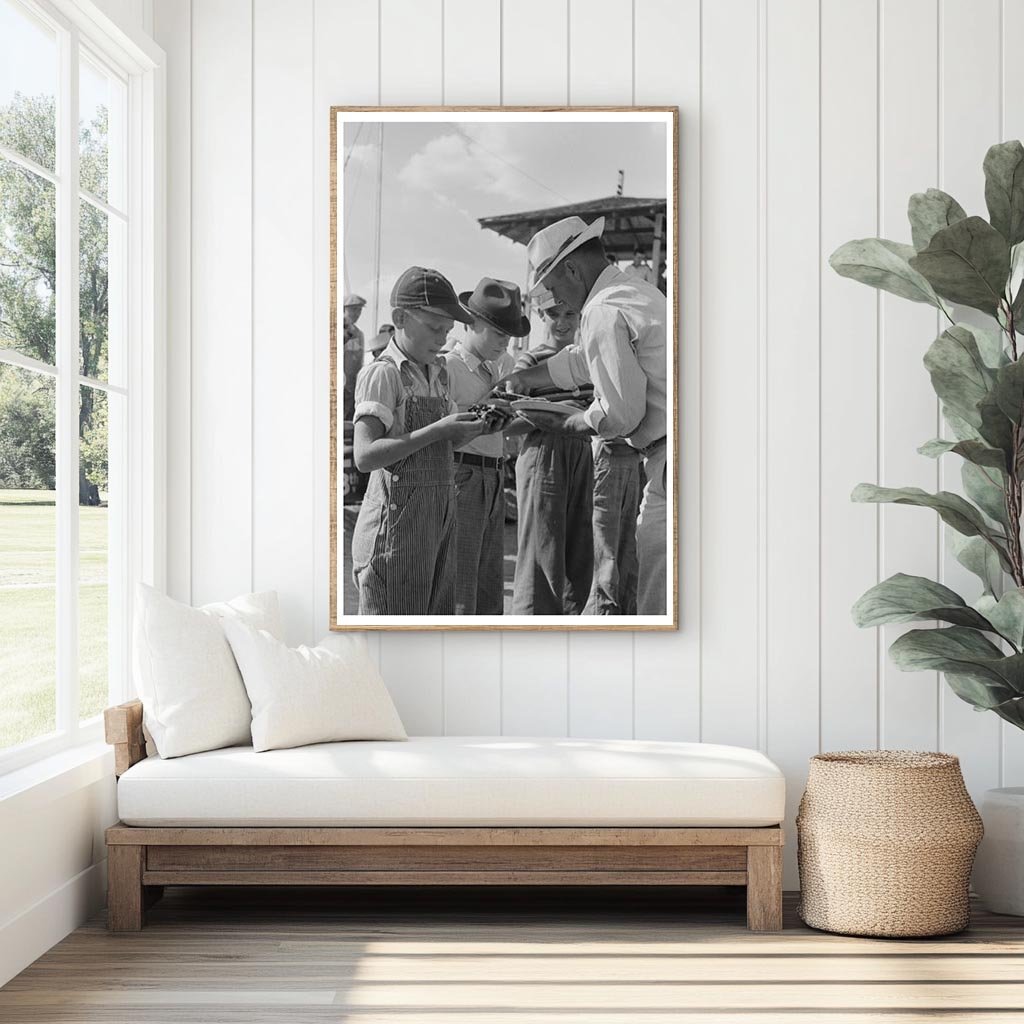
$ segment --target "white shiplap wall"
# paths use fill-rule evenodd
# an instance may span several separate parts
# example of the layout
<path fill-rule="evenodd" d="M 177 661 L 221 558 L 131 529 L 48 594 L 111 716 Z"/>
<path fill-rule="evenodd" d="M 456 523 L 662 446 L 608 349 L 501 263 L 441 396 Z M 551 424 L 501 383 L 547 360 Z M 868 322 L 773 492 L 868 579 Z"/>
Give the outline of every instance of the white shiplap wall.
<path fill-rule="evenodd" d="M 877 234 L 906 238 L 905 203 L 910 192 L 940 184 L 983 213 L 980 161 L 991 141 L 1024 134 L 1023 71 L 1011 43 L 1024 29 L 1024 6 L 1006 0 L 239 0 L 155 0 L 155 37 L 170 53 L 170 579 L 174 595 L 202 603 L 254 587 L 280 590 L 292 641 L 315 641 L 327 627 L 328 110 L 331 104 L 673 104 L 681 109 L 681 630 L 676 634 L 395 634 L 370 637 L 411 732 L 596 735 L 693 739 L 761 746 L 786 770 L 794 810 L 809 756 L 820 749 L 884 746 L 937 747 L 962 755 L 971 790 L 1024 781 L 1024 741 L 993 717 L 974 714 L 927 673 L 907 677 L 886 664 L 883 637 L 853 629 L 848 606 L 876 578 L 899 570 L 958 578 L 934 519 L 924 511 L 853 506 L 847 498 L 856 481 L 956 486 L 955 475 L 913 453 L 937 428 L 937 412 L 920 359 L 937 326 L 934 314 L 839 280 L 824 264 L 828 253 L 847 238 Z"/>

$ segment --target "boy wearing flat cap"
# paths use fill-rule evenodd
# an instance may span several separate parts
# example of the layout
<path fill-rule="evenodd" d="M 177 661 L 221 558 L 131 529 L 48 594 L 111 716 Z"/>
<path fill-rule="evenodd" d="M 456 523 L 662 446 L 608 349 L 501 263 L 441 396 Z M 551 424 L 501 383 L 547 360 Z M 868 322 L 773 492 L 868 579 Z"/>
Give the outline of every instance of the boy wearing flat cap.
<path fill-rule="evenodd" d="M 449 393 L 448 373 L 438 356 L 456 319 L 467 324 L 471 319 L 448 280 L 436 270 L 412 266 L 399 277 L 390 296 L 395 336 L 377 359 L 362 369 L 356 382 L 354 420 L 354 457 L 357 468 L 372 475 L 355 527 L 352 542 L 353 577 L 359 591 L 359 615 L 449 615 L 455 612 L 456 554 L 453 446 L 464 444 L 484 432 L 486 424 L 472 414 L 459 413 Z"/>
<path fill-rule="evenodd" d="M 503 615 L 503 577 L 505 504 L 503 480 L 503 435 L 500 430 L 473 439 L 455 447 L 454 456 L 458 514 L 457 551 L 456 615 Z M 462 411 L 480 402 L 515 366 L 508 349 L 509 337 L 525 337 L 530 331 L 529 319 L 523 314 L 520 289 L 513 283 L 484 277 L 472 292 L 461 293 L 458 298 L 473 318 L 464 336 L 445 357 L 452 397 Z"/>

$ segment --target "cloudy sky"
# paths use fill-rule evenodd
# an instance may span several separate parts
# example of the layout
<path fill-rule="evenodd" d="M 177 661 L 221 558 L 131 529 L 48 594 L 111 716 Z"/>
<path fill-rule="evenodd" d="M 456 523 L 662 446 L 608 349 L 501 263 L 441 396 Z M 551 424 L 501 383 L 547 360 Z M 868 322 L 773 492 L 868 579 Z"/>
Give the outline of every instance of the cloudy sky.
<path fill-rule="evenodd" d="M 347 288 L 366 297 L 369 305 L 360 324 L 369 337 L 380 322 L 390 319 L 388 297 L 395 278 L 409 265 L 434 266 L 450 278 L 458 291 L 470 290 L 483 275 L 525 283 L 526 247 L 479 227 L 478 218 L 606 197 L 615 193 L 619 168 L 624 171 L 626 196 L 665 197 L 665 126 L 651 123 L 500 123 L 467 122 L 388 123 L 383 126 L 383 145 L 379 310 L 375 319 L 373 310 L 378 158 L 382 125 L 378 123 L 345 124 L 342 147 L 344 208 L 342 225 Z"/>
<path fill-rule="evenodd" d="M 11 45 L 5 45 L 0 63 L 0 105 L 5 105 L 13 99 L 15 91 L 31 96 L 43 95 L 53 97 L 58 93 L 57 38 L 47 27 L 33 17 L 22 7 L 7 0 L 0 0 L 0 38 Z M 108 83 L 99 69 L 90 61 L 83 59 L 80 64 L 80 104 L 81 120 L 88 124 L 95 118 L 98 106 L 109 105 Z"/>

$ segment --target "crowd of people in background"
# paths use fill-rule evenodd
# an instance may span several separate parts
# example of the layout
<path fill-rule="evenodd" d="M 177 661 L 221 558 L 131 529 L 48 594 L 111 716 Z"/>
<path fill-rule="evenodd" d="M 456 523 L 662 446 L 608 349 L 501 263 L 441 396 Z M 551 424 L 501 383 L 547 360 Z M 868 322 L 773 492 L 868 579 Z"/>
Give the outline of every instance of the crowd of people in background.
<path fill-rule="evenodd" d="M 440 271 L 412 266 L 398 278 L 390 297 L 392 323 L 382 324 L 368 347 L 374 358 L 363 366 L 367 345 L 357 323 L 366 301 L 346 295 L 341 353 L 344 409 L 351 410 L 354 464 L 370 476 L 351 540 L 352 569 L 361 615 L 499 615 L 503 614 L 506 453 L 514 437 L 517 547 L 511 609 L 513 615 L 663 615 L 667 609 L 667 331 L 663 263 L 656 277 L 639 249 L 630 265 L 620 270 L 602 245 L 603 217 L 590 224 L 571 216 L 536 233 L 528 245 L 530 297 L 547 331 L 543 342 L 513 356 L 509 342 L 531 334 L 522 294 L 515 283 L 484 276 L 472 291 L 458 293 Z M 524 396 L 547 397 L 511 415 L 508 400 Z M 449 337 L 456 322 L 464 324 L 464 335 L 452 344 Z"/>

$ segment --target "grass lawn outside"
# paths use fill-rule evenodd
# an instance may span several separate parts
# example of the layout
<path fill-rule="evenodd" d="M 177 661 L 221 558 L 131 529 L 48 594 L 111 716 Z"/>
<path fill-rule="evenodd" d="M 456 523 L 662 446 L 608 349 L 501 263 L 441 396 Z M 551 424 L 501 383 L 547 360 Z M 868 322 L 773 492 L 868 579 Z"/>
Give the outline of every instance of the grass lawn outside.
<path fill-rule="evenodd" d="M 55 729 L 56 631 L 56 503 L 53 491 L 0 490 L 0 751 L 50 732 Z M 79 506 L 79 640 L 80 716 L 83 721 L 100 713 L 107 704 L 108 685 L 107 570 L 107 507 Z"/>

